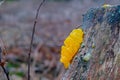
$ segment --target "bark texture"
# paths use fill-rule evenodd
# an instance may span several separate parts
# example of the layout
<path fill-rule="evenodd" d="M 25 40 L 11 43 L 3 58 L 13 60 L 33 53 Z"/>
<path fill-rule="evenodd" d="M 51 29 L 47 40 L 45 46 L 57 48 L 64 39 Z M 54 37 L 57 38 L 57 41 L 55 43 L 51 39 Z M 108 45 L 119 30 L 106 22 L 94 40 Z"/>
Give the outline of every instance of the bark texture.
<path fill-rule="evenodd" d="M 71 65 L 70 65 L 69 69 L 66 70 L 62 78 L 62 80 L 120 80 L 120 5 L 116 5 L 118 6 L 114 6 L 103 8 L 105 7 L 98 8 L 94 8 L 87 11 L 88 12 L 83 15 L 83 21 L 82 26 L 84 29 L 86 33 L 85 32 L 84 45 L 80 49 L 78 53 L 74 58 Z M 89 61 L 85 61 L 84 62 L 83 57 L 88 54 L 92 55 L 91 56 Z"/>

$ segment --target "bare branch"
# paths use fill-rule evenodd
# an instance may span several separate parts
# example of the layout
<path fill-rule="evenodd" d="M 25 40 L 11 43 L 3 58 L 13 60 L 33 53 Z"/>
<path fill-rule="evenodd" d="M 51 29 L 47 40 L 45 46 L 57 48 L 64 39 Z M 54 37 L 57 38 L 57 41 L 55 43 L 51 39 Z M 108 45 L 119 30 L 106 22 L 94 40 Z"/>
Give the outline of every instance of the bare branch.
<path fill-rule="evenodd" d="M 1 66 L 7 78 L 7 80 L 10 80 L 9 76 L 9 72 L 6 70 L 4 66 Z"/>
<path fill-rule="evenodd" d="M 2 68 L 7 78 L 7 80 L 10 80 L 8 71 L 6 70 L 4 66 L 5 62 L 3 61 L 2 60 L 2 50 L 0 46 L 0 65 Z"/>
<path fill-rule="evenodd" d="M 33 42 L 35 31 L 37 20 L 39 12 L 41 7 L 45 1 L 46 0 L 43 0 L 40 4 L 37 10 L 34 23 L 32 31 L 32 36 L 31 40 L 30 47 L 28 55 L 28 80 L 30 80 L 30 70 L 31 58 L 31 53 Z"/>

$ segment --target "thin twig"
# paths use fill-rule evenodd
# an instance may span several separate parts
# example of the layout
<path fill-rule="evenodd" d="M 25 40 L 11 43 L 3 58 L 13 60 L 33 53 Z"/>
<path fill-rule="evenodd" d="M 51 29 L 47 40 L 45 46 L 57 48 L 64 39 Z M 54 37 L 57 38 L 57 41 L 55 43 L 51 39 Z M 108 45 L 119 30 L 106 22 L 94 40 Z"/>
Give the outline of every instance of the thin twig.
<path fill-rule="evenodd" d="M 0 46 L 0 65 L 2 68 L 7 78 L 7 80 L 10 80 L 8 71 L 6 70 L 4 66 L 5 62 L 2 62 L 2 50 Z"/>
<path fill-rule="evenodd" d="M 45 1 L 46 0 L 43 0 L 40 4 L 37 10 L 34 23 L 32 31 L 32 36 L 31 40 L 30 47 L 28 55 L 28 80 L 30 80 L 30 70 L 31 58 L 31 53 L 33 42 L 33 40 L 35 32 L 36 25 L 39 12 L 39 11 L 41 7 Z"/>
<path fill-rule="evenodd" d="M 9 72 L 5 69 L 4 64 L 5 64 L 5 62 L 2 62 L 2 59 L 3 57 L 2 57 L 2 50 L 0 46 L 0 65 L 2 68 L 7 78 L 7 80 L 10 80 L 10 78 L 9 78 Z M 6 1 L 6 0 L 0 1 L 0 5 L 2 5 L 4 3 L 4 1 Z M 4 48 L 6 50 L 6 46 L 5 46 L 3 41 L 2 38 L 0 39 L 3 42 Z M 1 45 L 0 45 L 1 46 Z M 6 52 L 7 52 L 7 51 Z M 7 53 L 6 53 L 7 54 Z M 5 55 L 5 54 L 4 55 Z"/>
<path fill-rule="evenodd" d="M 9 72 L 6 70 L 4 66 L 1 66 L 7 78 L 7 80 L 10 80 L 9 76 Z"/>
<path fill-rule="evenodd" d="M 0 64 L 2 61 L 2 50 L 0 46 Z"/>

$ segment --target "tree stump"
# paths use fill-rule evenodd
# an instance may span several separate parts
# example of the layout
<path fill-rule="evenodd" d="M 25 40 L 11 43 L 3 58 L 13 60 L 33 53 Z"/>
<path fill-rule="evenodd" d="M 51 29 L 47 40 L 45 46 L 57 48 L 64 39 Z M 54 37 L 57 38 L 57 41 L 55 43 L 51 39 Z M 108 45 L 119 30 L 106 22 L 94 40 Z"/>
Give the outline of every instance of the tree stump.
<path fill-rule="evenodd" d="M 74 58 L 69 68 L 66 70 L 61 79 L 64 80 L 120 80 L 120 5 L 117 6 L 112 6 L 96 8 L 91 9 L 87 11 L 88 12 L 83 15 L 83 21 L 82 26 L 85 32 L 84 42 L 84 46 L 81 48 L 80 49 L 78 53 Z M 83 57 L 88 54 L 92 55 L 91 56 L 89 60 L 84 62 Z"/>

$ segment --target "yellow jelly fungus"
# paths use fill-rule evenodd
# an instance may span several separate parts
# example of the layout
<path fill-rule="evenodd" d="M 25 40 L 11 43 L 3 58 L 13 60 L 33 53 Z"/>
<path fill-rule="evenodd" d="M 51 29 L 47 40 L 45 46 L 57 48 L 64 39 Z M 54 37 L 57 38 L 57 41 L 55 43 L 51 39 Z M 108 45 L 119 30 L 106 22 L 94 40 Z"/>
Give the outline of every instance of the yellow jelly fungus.
<path fill-rule="evenodd" d="M 64 44 L 61 48 L 61 55 L 60 62 L 63 63 L 65 68 L 68 68 L 73 58 L 79 49 L 81 45 L 81 44 L 83 41 L 84 32 L 83 31 L 81 28 L 77 28 L 79 29 L 74 29 L 66 39 L 65 38 Z"/>
<path fill-rule="evenodd" d="M 111 5 L 107 4 L 105 4 L 101 7 L 106 8 L 111 7 Z"/>

